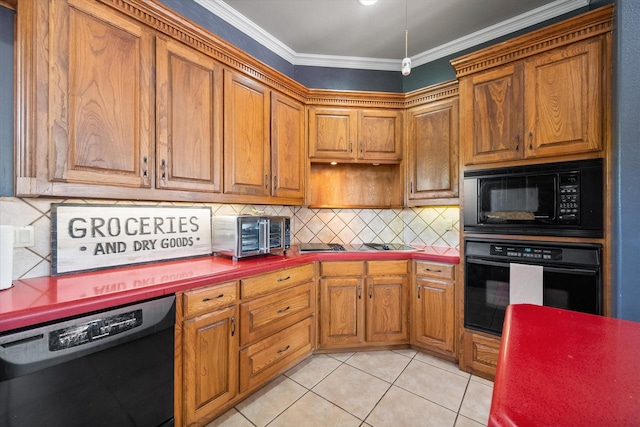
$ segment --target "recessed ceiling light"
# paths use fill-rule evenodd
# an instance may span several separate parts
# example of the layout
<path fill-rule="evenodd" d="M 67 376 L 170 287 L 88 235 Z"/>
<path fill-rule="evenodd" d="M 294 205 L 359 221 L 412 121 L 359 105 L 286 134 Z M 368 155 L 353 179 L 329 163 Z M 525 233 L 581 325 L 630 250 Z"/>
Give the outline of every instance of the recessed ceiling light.
<path fill-rule="evenodd" d="M 365 6 L 369 6 L 374 4 L 378 1 L 376 0 L 358 0 L 360 4 L 364 5 Z"/>

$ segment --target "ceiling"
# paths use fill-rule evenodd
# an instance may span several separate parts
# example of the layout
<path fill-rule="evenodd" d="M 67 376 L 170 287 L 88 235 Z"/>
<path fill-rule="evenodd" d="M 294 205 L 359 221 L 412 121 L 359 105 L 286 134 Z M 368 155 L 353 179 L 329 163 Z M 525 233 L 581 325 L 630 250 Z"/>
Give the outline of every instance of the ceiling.
<path fill-rule="evenodd" d="M 320 66 L 384 70 L 400 70 L 400 60 L 405 56 L 405 28 L 408 28 L 408 53 L 415 67 L 435 60 L 588 5 L 590 0 L 378 0 L 373 6 L 363 6 L 356 0 L 193 0 L 195 1 L 294 65 Z"/>

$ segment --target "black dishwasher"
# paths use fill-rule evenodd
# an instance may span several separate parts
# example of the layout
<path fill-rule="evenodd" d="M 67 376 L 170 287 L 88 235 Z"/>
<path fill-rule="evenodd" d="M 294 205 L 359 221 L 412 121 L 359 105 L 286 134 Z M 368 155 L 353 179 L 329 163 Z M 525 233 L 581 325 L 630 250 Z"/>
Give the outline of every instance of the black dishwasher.
<path fill-rule="evenodd" d="M 0 425 L 7 427 L 45 426 L 49 427 L 100 426 L 120 426 L 152 427 L 173 425 L 174 347 L 175 296 L 149 300 L 7 333 L 0 335 Z"/>

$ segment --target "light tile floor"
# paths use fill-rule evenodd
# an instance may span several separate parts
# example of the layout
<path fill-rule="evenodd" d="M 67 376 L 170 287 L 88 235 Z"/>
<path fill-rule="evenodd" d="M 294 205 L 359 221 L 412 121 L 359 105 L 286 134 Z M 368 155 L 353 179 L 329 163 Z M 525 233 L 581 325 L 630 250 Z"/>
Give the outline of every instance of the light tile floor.
<path fill-rule="evenodd" d="M 323 427 L 327 426 L 362 427 L 405 427 L 414 426 L 471 427 L 486 426 L 494 383 L 459 370 L 455 364 L 409 349 L 403 350 L 324 354 L 314 355 L 300 363 L 212 422 L 206 427 Z"/>

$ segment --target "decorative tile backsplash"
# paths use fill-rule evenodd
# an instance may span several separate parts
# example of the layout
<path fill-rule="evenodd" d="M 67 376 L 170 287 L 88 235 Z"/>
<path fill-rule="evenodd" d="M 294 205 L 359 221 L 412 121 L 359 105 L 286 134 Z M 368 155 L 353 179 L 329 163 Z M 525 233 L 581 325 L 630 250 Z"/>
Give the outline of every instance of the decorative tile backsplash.
<path fill-rule="evenodd" d="M 459 247 L 459 207 L 436 207 L 393 209 L 310 209 L 305 207 L 289 206 L 227 204 L 163 203 L 129 201 L 66 199 L 18 198 L 0 198 L 0 225 L 25 226 L 33 226 L 35 234 L 35 246 L 27 248 L 14 248 L 13 279 L 38 277 L 50 275 L 51 265 L 51 203 L 119 204 L 193 206 L 210 206 L 214 215 L 226 215 L 248 213 L 253 209 L 261 210 L 268 214 L 290 216 L 292 220 L 292 243 L 309 242 L 332 242 L 346 244 L 358 244 L 367 242 L 382 243 L 397 243 L 451 247 Z"/>

